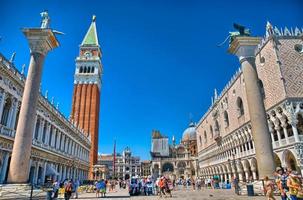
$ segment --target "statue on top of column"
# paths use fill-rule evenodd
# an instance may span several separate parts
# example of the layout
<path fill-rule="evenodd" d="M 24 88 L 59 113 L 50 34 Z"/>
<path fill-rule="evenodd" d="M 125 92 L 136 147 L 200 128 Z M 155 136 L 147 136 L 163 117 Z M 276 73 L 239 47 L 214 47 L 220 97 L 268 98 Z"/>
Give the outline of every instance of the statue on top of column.
<path fill-rule="evenodd" d="M 49 28 L 50 20 L 49 14 L 48 14 L 47 10 L 44 11 L 40 13 L 42 19 L 41 23 L 41 27 L 42 29 L 46 29 Z"/>
<path fill-rule="evenodd" d="M 235 23 L 233 25 L 234 29 L 236 29 L 236 31 L 229 32 L 229 34 L 226 38 L 222 43 L 218 45 L 219 47 L 225 44 L 229 38 L 229 46 L 233 41 L 234 39 L 239 36 L 250 36 L 250 34 L 251 34 L 249 29 L 242 25 Z"/>

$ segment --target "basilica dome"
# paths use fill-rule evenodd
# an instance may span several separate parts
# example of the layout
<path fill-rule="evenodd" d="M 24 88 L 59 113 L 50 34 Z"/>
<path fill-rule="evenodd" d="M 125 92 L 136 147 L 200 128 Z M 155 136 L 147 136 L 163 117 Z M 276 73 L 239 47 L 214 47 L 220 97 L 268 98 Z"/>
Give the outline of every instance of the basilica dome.
<path fill-rule="evenodd" d="M 182 141 L 185 141 L 196 140 L 196 127 L 194 123 L 192 121 L 189 125 L 189 127 L 183 132 Z"/>

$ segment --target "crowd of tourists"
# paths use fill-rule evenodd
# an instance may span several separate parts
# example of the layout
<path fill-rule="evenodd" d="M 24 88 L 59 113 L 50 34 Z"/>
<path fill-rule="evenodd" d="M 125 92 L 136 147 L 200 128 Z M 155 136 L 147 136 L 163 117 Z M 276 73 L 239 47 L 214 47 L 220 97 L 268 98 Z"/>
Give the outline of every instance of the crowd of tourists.
<path fill-rule="evenodd" d="M 303 180 L 301 175 L 296 171 L 294 171 L 290 169 L 286 169 L 286 170 L 281 167 L 277 167 L 275 172 L 274 174 L 275 180 L 270 180 L 269 177 L 265 177 L 264 180 L 264 191 L 268 200 L 275 200 L 274 193 L 278 188 L 278 190 L 282 200 L 303 200 Z"/>
<path fill-rule="evenodd" d="M 59 199 L 57 198 L 68 200 L 71 198 L 78 198 L 78 194 L 79 190 L 78 189 L 80 185 L 79 179 L 74 181 L 73 179 L 69 180 L 67 179 L 61 182 L 57 181 L 54 181 L 53 186 L 53 188 L 50 199 Z"/>

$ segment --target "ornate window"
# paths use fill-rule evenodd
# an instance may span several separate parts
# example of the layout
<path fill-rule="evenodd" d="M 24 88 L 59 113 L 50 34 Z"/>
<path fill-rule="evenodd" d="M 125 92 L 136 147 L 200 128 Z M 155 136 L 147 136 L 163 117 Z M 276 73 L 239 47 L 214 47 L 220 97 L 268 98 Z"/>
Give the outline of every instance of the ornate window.
<path fill-rule="evenodd" d="M 219 124 L 217 119 L 215 122 L 215 128 L 214 128 L 216 136 L 220 135 L 220 129 Z"/>
<path fill-rule="evenodd" d="M 210 126 L 210 138 L 213 138 L 213 129 L 211 125 Z"/>
<path fill-rule="evenodd" d="M 84 67 L 83 73 L 87 73 L 87 67 Z"/>
<path fill-rule="evenodd" d="M 202 138 L 200 134 L 199 138 L 200 146 L 202 146 Z"/>
<path fill-rule="evenodd" d="M 56 149 L 57 145 L 57 134 L 58 134 L 56 129 L 54 129 L 54 146 Z"/>
<path fill-rule="evenodd" d="M 92 67 L 91 73 L 94 73 L 95 69 L 95 67 Z"/>
<path fill-rule="evenodd" d="M 53 133 L 53 128 L 51 125 L 50 129 L 49 138 L 48 145 L 51 146 L 52 139 Z"/>
<path fill-rule="evenodd" d="M 2 114 L 1 123 L 2 125 L 7 126 L 8 124 L 8 120 L 10 111 L 12 106 L 12 102 L 10 98 L 7 98 L 5 101 L 5 103 Z"/>
<path fill-rule="evenodd" d="M 229 117 L 227 111 L 224 111 L 224 119 L 225 127 L 228 127 L 229 125 Z"/>
<path fill-rule="evenodd" d="M 204 132 L 204 143 L 208 142 L 207 141 L 207 134 L 205 130 Z"/>
<path fill-rule="evenodd" d="M 236 101 L 237 105 L 238 115 L 239 117 L 244 115 L 244 108 L 242 99 L 239 97 L 237 99 L 237 103 Z"/>
<path fill-rule="evenodd" d="M 45 122 L 43 130 L 42 141 L 44 144 L 45 142 L 46 136 L 47 126 L 47 122 Z"/>
<path fill-rule="evenodd" d="M 37 140 L 38 140 L 40 125 L 40 119 L 38 118 L 36 123 L 35 132 L 34 138 Z"/>
<path fill-rule="evenodd" d="M 83 67 L 81 66 L 79 70 L 79 73 L 83 73 Z"/>
<path fill-rule="evenodd" d="M 299 53 L 303 53 L 303 45 L 301 44 L 298 44 L 294 45 L 295 52 L 296 51 Z"/>

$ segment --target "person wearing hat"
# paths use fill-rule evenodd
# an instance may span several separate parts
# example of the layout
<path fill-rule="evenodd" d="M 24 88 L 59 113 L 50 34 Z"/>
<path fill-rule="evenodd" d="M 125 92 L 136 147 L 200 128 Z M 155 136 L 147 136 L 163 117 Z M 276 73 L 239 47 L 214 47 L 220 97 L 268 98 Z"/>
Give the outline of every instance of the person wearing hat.
<path fill-rule="evenodd" d="M 282 167 L 277 167 L 276 170 L 276 183 L 280 192 L 281 198 L 283 200 L 287 200 L 288 198 L 286 192 L 287 194 L 288 189 L 287 185 L 287 181 L 288 177 L 286 173 L 284 173 L 284 171 Z"/>
<path fill-rule="evenodd" d="M 300 182 L 299 176 L 297 171 L 292 171 L 287 181 L 287 185 L 289 188 L 289 192 L 291 200 L 300 200 L 303 198 L 300 196 L 303 196 L 301 190 L 302 192 L 302 186 Z"/>

